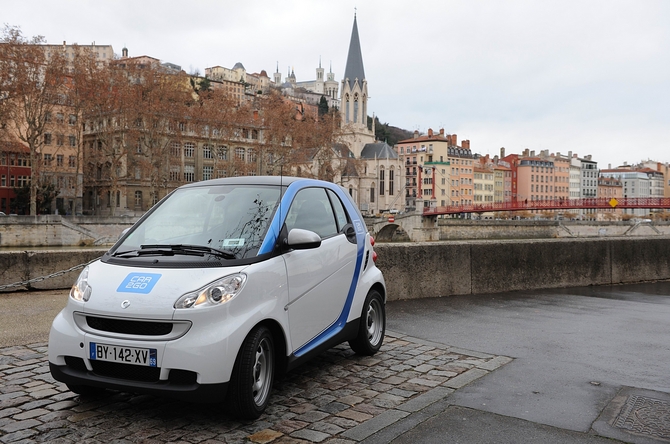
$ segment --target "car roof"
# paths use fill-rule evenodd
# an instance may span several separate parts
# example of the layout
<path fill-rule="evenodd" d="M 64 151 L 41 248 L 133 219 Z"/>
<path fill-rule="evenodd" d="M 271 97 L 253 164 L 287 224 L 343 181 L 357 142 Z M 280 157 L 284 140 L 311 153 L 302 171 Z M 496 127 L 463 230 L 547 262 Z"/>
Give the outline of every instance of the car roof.
<path fill-rule="evenodd" d="M 184 185 L 179 188 L 186 188 L 202 186 L 217 185 L 270 185 L 281 186 L 279 185 L 287 186 L 294 182 L 302 180 L 307 180 L 306 178 L 283 176 L 242 176 L 236 177 L 215 179 L 192 183 Z"/>

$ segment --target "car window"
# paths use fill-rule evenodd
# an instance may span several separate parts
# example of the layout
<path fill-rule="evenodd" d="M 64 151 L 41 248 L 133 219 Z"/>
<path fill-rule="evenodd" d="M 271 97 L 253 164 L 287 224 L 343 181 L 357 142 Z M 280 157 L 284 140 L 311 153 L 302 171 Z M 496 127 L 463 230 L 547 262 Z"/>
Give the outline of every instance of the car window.
<path fill-rule="evenodd" d="M 313 231 L 323 238 L 337 234 L 338 231 L 333 212 L 330 202 L 323 188 L 307 188 L 298 192 L 292 203 L 287 216 L 286 224 L 288 230 L 298 228 Z"/>
<path fill-rule="evenodd" d="M 330 198 L 331 203 L 335 213 L 335 217 L 337 222 L 337 227 L 339 233 L 348 222 L 347 215 L 342 203 L 335 193 L 331 190 L 327 190 L 327 193 Z"/>

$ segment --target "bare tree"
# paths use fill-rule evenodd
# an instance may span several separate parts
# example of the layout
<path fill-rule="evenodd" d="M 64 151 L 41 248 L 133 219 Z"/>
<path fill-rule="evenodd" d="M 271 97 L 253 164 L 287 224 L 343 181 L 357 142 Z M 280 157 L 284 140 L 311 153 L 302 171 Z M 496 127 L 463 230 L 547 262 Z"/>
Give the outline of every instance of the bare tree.
<path fill-rule="evenodd" d="M 19 28 L 6 26 L 0 44 L 0 91 L 4 98 L 1 110 L 7 126 L 4 134 L 14 136 L 27 145 L 30 151 L 31 176 L 30 195 L 30 214 L 35 215 L 37 211 L 37 192 L 41 161 L 41 150 L 45 141 L 45 127 L 48 118 L 57 105 L 66 105 L 66 66 L 65 59 L 61 51 L 54 50 L 48 55 L 43 47 L 44 39 L 40 36 L 29 39 L 24 38 Z"/>

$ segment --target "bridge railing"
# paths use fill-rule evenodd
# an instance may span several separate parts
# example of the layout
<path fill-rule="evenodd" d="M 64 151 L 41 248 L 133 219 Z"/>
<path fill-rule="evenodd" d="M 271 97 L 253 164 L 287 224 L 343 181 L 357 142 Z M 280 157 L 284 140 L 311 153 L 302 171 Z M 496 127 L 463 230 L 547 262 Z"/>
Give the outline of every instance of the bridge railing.
<path fill-rule="evenodd" d="M 557 199 L 547 200 L 500 202 L 485 204 L 479 204 L 454 206 L 429 207 L 424 209 L 422 214 L 426 216 L 433 215 L 469 213 L 478 213 L 504 211 L 545 210 L 595 209 L 634 208 L 661 209 L 670 209 L 670 198 L 620 198 L 616 199 L 608 198 Z"/>

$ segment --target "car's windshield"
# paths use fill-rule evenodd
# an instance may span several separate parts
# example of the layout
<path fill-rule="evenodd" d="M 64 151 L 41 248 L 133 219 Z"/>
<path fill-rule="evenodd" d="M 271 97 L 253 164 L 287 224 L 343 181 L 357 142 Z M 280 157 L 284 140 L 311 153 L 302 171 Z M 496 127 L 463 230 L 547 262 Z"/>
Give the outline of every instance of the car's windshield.
<path fill-rule="evenodd" d="M 115 250 L 116 255 L 142 249 L 142 246 L 191 245 L 207 247 L 232 253 L 238 259 L 249 258 L 256 255 L 261 245 L 269 223 L 280 199 L 280 188 L 275 186 L 229 185 L 212 186 L 207 186 L 178 189 L 138 226 L 134 228 L 132 232 Z"/>

